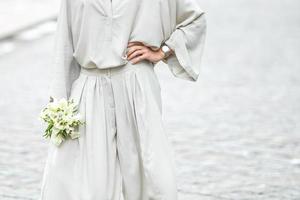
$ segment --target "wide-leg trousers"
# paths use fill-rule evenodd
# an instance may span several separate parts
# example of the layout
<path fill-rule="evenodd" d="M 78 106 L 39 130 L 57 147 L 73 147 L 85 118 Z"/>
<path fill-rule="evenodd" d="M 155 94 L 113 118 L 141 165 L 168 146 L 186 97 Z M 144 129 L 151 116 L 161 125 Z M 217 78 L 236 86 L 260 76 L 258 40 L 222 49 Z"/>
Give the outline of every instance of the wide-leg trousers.
<path fill-rule="evenodd" d="M 173 152 L 164 128 L 162 116 L 161 88 L 152 63 L 144 60 L 136 64 L 129 63 L 115 68 L 99 69 L 92 69 L 81 67 L 80 75 L 73 83 L 70 97 L 78 103 L 79 111 L 85 122 L 79 129 L 81 135 L 78 139 L 65 141 L 61 146 L 57 147 L 50 143 L 42 183 L 40 200 L 144 200 L 177 200 L 177 189 L 174 170 Z"/>

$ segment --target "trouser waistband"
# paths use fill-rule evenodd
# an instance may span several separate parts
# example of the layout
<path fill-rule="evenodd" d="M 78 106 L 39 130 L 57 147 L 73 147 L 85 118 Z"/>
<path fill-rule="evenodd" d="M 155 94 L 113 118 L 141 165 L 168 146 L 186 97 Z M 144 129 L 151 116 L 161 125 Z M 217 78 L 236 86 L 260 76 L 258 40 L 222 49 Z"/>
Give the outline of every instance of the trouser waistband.
<path fill-rule="evenodd" d="M 81 66 L 81 71 L 79 72 L 84 74 L 91 75 L 102 75 L 111 76 L 117 74 L 122 73 L 130 69 L 136 68 L 141 66 L 138 66 L 142 64 L 153 65 L 152 63 L 144 60 L 136 64 L 132 64 L 129 62 L 126 63 L 126 64 L 114 67 L 108 68 L 89 68 Z"/>

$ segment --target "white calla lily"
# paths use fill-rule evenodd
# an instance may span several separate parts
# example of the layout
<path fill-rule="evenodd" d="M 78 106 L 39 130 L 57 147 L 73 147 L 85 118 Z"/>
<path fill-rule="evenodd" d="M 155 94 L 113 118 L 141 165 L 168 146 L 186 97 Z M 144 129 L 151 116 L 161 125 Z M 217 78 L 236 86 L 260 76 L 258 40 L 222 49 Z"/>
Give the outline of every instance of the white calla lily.
<path fill-rule="evenodd" d="M 84 124 L 83 117 L 77 111 L 78 107 L 74 100 L 67 100 L 63 98 L 59 100 L 53 97 L 53 101 L 49 102 L 45 108 L 41 112 L 39 117 L 48 123 L 48 127 L 45 132 L 46 132 L 45 137 L 50 137 L 50 141 L 58 147 L 64 140 L 68 138 L 75 139 L 79 137 L 80 135 L 79 131 L 74 131 L 77 130 L 80 125 Z"/>

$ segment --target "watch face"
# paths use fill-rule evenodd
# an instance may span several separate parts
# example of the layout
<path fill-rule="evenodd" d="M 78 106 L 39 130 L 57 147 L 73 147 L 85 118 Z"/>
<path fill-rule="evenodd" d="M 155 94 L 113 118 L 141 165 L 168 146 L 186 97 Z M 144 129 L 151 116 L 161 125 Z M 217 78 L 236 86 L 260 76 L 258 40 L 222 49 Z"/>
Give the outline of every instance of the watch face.
<path fill-rule="evenodd" d="M 164 53 L 168 53 L 170 50 L 168 46 L 164 45 L 162 48 L 162 50 Z"/>

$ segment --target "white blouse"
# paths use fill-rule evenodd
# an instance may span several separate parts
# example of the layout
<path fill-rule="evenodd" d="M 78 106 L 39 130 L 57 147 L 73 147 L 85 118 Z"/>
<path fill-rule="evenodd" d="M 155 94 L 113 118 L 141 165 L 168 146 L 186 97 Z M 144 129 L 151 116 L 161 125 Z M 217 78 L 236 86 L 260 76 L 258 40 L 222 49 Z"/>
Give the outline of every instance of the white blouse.
<path fill-rule="evenodd" d="M 200 64 L 202 55 L 206 32 L 206 22 L 203 11 L 200 8 L 195 0 L 61 0 L 61 5 L 58 17 L 58 23 L 55 37 L 54 62 L 54 71 L 49 95 L 58 98 L 69 98 L 72 83 L 79 75 L 80 67 L 91 68 L 113 68 L 127 63 L 126 52 L 128 42 L 133 41 L 139 41 L 153 49 L 159 49 L 164 42 L 176 53 L 167 58 L 164 62 L 166 63 L 174 76 L 186 80 L 196 81 L 198 77 Z"/>

